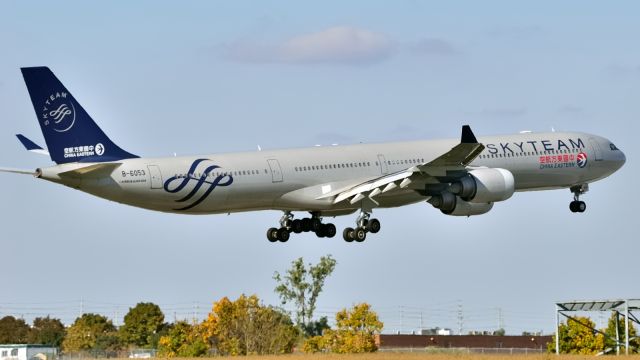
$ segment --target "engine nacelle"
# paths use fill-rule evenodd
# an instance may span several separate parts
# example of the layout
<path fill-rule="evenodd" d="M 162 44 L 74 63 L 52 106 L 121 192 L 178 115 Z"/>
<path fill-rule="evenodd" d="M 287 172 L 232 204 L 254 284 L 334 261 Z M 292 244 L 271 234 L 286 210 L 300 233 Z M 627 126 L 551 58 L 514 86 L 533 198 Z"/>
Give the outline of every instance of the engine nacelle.
<path fill-rule="evenodd" d="M 468 175 L 460 179 L 450 186 L 450 191 L 465 201 L 473 203 L 489 203 L 507 200 L 512 196 L 515 190 L 515 183 L 513 175 L 510 171 L 499 168 L 484 168 L 470 171 Z"/>
<path fill-rule="evenodd" d="M 490 211 L 493 207 L 493 203 L 474 203 L 468 202 L 458 198 L 455 206 L 453 210 L 447 211 L 441 210 L 443 214 L 454 216 L 466 216 L 481 215 L 486 213 Z"/>

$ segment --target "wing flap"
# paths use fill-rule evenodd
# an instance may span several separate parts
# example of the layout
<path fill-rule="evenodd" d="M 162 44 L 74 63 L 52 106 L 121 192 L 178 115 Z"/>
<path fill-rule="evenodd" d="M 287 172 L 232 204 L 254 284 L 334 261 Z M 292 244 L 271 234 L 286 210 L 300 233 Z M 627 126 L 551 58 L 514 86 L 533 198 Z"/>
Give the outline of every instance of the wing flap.
<path fill-rule="evenodd" d="M 419 183 L 424 182 L 435 176 L 442 176 L 446 175 L 448 171 L 465 170 L 470 163 L 485 149 L 484 145 L 478 142 L 470 127 L 466 125 L 462 127 L 461 142 L 449 151 L 429 162 L 422 164 L 388 175 L 366 181 L 320 196 L 316 199 L 322 199 L 334 197 L 333 203 L 336 204 L 348 199 L 352 205 L 365 199 L 377 204 L 373 198 L 378 195 L 392 191 L 404 189 L 415 182 Z"/>

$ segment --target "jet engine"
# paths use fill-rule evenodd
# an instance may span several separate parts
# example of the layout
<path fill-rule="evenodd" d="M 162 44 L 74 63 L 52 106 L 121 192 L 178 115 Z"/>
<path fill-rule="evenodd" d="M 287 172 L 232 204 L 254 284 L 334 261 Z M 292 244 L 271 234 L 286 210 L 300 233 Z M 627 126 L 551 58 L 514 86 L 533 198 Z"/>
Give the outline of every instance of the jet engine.
<path fill-rule="evenodd" d="M 515 190 L 513 174 L 507 170 L 499 168 L 484 168 L 470 171 L 467 175 L 452 183 L 449 189 L 451 193 L 458 196 L 463 200 L 472 203 L 489 203 L 507 200 L 512 196 Z"/>
<path fill-rule="evenodd" d="M 454 216 L 468 216 L 485 214 L 491 210 L 493 206 L 493 203 L 474 203 L 463 200 L 450 192 L 446 192 L 446 191 L 432 197 L 427 201 L 436 208 L 440 209 L 443 214 Z"/>

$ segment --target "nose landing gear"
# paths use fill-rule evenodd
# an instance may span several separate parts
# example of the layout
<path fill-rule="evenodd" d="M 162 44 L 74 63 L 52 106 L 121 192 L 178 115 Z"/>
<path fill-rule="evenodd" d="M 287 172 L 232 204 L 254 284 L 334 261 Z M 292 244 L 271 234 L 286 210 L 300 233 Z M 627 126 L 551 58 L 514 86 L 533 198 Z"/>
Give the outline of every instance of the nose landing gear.
<path fill-rule="evenodd" d="M 569 207 L 571 212 L 576 213 L 582 213 L 586 211 L 586 203 L 583 201 L 579 201 L 579 197 L 584 194 L 589 190 L 588 184 L 581 184 L 583 185 L 579 185 L 569 188 L 574 195 L 574 200 L 571 202 Z"/>

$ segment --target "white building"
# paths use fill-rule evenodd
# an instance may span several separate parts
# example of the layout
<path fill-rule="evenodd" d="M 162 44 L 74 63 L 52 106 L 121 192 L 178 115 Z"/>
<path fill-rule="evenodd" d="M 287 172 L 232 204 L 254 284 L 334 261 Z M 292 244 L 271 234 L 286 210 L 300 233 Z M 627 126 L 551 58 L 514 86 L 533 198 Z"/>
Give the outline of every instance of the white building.
<path fill-rule="evenodd" d="M 57 348 L 45 345 L 12 344 L 0 344 L 0 360 L 52 360 L 57 358 L 58 352 Z"/>

